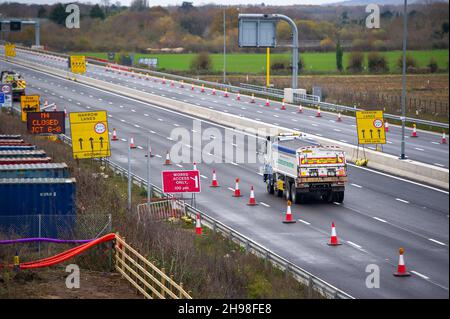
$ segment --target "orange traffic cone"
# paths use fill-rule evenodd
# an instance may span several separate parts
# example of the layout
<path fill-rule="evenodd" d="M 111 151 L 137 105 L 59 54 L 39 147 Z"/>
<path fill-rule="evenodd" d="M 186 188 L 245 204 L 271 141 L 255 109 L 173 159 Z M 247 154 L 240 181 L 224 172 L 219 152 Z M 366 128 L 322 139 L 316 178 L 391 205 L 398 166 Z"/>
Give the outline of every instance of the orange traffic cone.
<path fill-rule="evenodd" d="M 403 277 L 410 276 L 410 273 L 406 271 L 406 267 L 403 254 L 404 254 L 404 250 L 405 249 L 401 248 L 399 250 L 399 260 L 397 268 L 397 273 L 396 271 L 393 275 L 397 277 Z"/>
<path fill-rule="evenodd" d="M 164 165 L 170 165 L 172 164 L 170 159 L 170 155 L 169 151 L 167 151 L 166 156 L 165 162 Z"/>
<path fill-rule="evenodd" d="M 202 228 L 201 223 L 200 214 L 197 214 L 196 217 L 196 227 L 195 232 L 196 230 L 196 235 L 202 235 Z"/>
<path fill-rule="evenodd" d="M 270 106 L 270 103 L 268 98 L 267 97 L 265 104 L 265 106 Z"/>
<path fill-rule="evenodd" d="M 171 86 L 174 87 L 174 82 L 175 81 L 171 80 Z"/>
<path fill-rule="evenodd" d="M 342 244 L 340 242 L 339 244 L 338 238 L 337 236 L 334 222 L 332 222 L 331 237 L 329 244 L 328 242 L 327 244 L 331 246 L 337 246 Z"/>
<path fill-rule="evenodd" d="M 317 110 L 316 117 L 321 117 L 321 113 L 320 106 L 318 106 Z"/>
<path fill-rule="evenodd" d="M 146 74 L 146 79 L 145 77 L 146 81 L 147 81 L 151 80 L 150 79 L 148 74 Z"/>
<path fill-rule="evenodd" d="M 184 82 L 182 79 L 180 83 L 180 88 L 184 88 Z"/>
<path fill-rule="evenodd" d="M 134 139 L 132 136 L 130 139 L 130 149 L 135 149 L 136 147 L 136 145 L 134 143 Z"/>
<path fill-rule="evenodd" d="M 254 192 L 254 188 L 255 187 L 251 186 L 250 196 L 249 198 L 249 202 L 246 204 L 249 206 L 256 206 L 257 204 L 255 198 Z"/>
<path fill-rule="evenodd" d="M 202 84 L 201 89 L 201 93 L 204 93 L 205 91 L 204 84 Z"/>
<path fill-rule="evenodd" d="M 236 100 L 239 101 L 240 99 L 240 93 L 238 92 Z"/>
<path fill-rule="evenodd" d="M 195 170 L 195 171 L 199 169 L 197 169 L 197 165 L 194 161 L 193 166 L 193 170 Z"/>
<path fill-rule="evenodd" d="M 47 107 L 48 105 L 48 101 L 46 98 L 44 101 L 44 107 Z"/>
<path fill-rule="evenodd" d="M 294 220 L 292 215 L 291 208 L 291 201 L 288 201 L 287 204 L 287 208 L 285 216 L 285 219 L 281 222 L 289 224 L 290 223 L 296 223 L 295 218 Z"/>
<path fill-rule="evenodd" d="M 416 138 L 418 137 L 416 128 L 416 124 L 413 124 L 413 130 L 411 136 L 411 137 Z"/>
<path fill-rule="evenodd" d="M 235 187 L 233 197 L 240 197 L 242 196 L 239 188 L 239 178 L 236 178 L 235 185 Z"/>
<path fill-rule="evenodd" d="M 162 84 L 166 84 L 165 76 L 164 78 L 163 76 L 162 83 Z"/>
<path fill-rule="evenodd" d="M 444 132 L 442 133 L 441 144 L 447 144 L 446 133 Z"/>
<path fill-rule="evenodd" d="M 253 92 L 252 94 L 251 103 L 255 103 L 255 100 Z"/>
<path fill-rule="evenodd" d="M 212 95 L 216 95 L 216 90 L 214 87 L 212 90 Z"/>
<path fill-rule="evenodd" d="M 337 122 L 341 122 L 342 121 L 341 114 L 340 112 L 338 113 Z"/>
<path fill-rule="evenodd" d="M 385 120 L 385 126 L 384 124 L 385 128 L 385 132 L 389 132 L 389 124 L 387 120 Z"/>
<path fill-rule="evenodd" d="M 191 85 L 191 89 L 193 92 L 195 88 L 194 87 L 194 83 L 192 83 Z"/>
<path fill-rule="evenodd" d="M 64 107 L 64 114 L 66 118 L 68 117 L 68 113 L 66 107 Z"/>
<path fill-rule="evenodd" d="M 299 113 L 303 113 L 303 109 L 302 105 L 299 105 L 298 112 Z"/>
<path fill-rule="evenodd" d="M 281 110 L 286 110 L 285 101 L 285 99 L 282 100 Z"/>
<path fill-rule="evenodd" d="M 224 97 L 226 97 L 226 99 L 229 95 L 228 96 L 228 92 L 227 88 L 225 88 Z"/>
<path fill-rule="evenodd" d="M 113 127 L 112 141 L 118 141 L 116 129 L 114 128 Z"/>
<path fill-rule="evenodd" d="M 214 187 L 215 188 L 219 187 L 217 179 L 216 172 L 214 169 L 213 172 L 212 182 L 210 186 L 210 187 Z"/>

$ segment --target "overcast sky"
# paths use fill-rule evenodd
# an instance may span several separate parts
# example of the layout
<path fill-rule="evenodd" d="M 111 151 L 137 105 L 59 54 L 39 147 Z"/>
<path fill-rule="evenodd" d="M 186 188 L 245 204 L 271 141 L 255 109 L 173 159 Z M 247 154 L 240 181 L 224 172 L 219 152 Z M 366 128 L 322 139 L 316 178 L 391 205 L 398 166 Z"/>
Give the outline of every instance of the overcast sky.
<path fill-rule="evenodd" d="M 264 3 L 268 5 L 281 5 L 304 4 L 317 4 L 334 3 L 339 2 L 344 0 L 275 0 L 210 0 L 212 1 L 204 0 L 186 0 L 194 3 L 194 5 L 200 5 L 208 3 L 221 4 L 233 5 L 240 4 L 259 4 Z M 0 0 L 0 2 L 16 2 L 25 3 L 52 4 L 60 2 L 63 3 L 77 2 L 92 3 L 100 3 L 100 0 L 77 0 L 25 0 Z M 180 5 L 184 0 L 150 0 L 150 6 L 160 5 L 164 6 L 169 5 Z M 129 5 L 133 0 L 118 0 L 122 5 Z M 117 0 L 110 0 L 111 3 L 115 3 Z"/>

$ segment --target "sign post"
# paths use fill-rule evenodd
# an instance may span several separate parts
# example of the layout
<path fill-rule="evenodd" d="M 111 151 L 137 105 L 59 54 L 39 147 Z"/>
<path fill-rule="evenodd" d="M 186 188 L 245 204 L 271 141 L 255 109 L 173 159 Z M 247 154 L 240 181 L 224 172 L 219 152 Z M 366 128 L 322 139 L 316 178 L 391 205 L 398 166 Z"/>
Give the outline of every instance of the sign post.
<path fill-rule="evenodd" d="M 30 112 L 39 112 L 40 110 L 40 96 L 38 95 L 22 95 L 21 98 L 21 119 L 24 124 L 27 120 L 27 113 Z"/>
<path fill-rule="evenodd" d="M 162 184 L 164 193 L 200 193 L 201 191 L 200 174 L 198 170 L 179 170 L 175 171 L 162 171 Z"/>
<path fill-rule="evenodd" d="M 12 108 L 12 103 L 13 99 L 12 94 L 12 88 L 10 84 L 0 84 L 0 95 L 4 98 L 0 98 L 0 108 L 5 107 Z"/>
<path fill-rule="evenodd" d="M 58 112 L 31 112 L 27 113 L 27 129 L 29 133 L 34 134 L 65 134 L 65 113 L 62 111 Z"/>
<path fill-rule="evenodd" d="M 107 117 L 107 111 L 95 111 L 93 112 L 70 112 L 70 125 L 71 131 L 73 156 L 75 159 L 94 158 L 101 158 L 108 157 L 111 155 Z"/>
<path fill-rule="evenodd" d="M 356 114 L 357 129 L 358 135 L 358 144 L 386 144 L 386 136 L 384 128 L 384 124 L 383 111 L 357 111 Z"/>

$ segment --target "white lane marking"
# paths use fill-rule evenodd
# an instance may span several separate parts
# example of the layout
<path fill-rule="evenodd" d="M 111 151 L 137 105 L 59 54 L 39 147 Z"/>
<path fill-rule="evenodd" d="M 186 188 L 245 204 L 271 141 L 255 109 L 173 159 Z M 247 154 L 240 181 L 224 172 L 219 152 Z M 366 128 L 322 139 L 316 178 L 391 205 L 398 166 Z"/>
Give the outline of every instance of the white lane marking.
<path fill-rule="evenodd" d="M 436 145 L 440 145 L 440 143 L 432 141 L 431 143 Z"/>
<path fill-rule="evenodd" d="M 411 269 L 411 273 L 412 273 L 426 280 L 427 280 L 429 279 L 430 278 L 416 271 L 412 270 Z"/>
<path fill-rule="evenodd" d="M 315 127 L 320 126 L 318 124 L 312 123 L 311 125 Z"/>
<path fill-rule="evenodd" d="M 181 125 L 174 123 L 173 126 L 178 127 Z"/>
<path fill-rule="evenodd" d="M 429 238 L 429 240 L 440 245 L 445 246 L 446 246 L 446 244 L 431 238 Z"/>
<path fill-rule="evenodd" d="M 389 144 L 393 144 L 394 143 L 390 141 L 386 141 L 388 145 Z"/>
<path fill-rule="evenodd" d="M 263 202 L 260 202 L 261 205 L 266 207 L 270 207 L 271 206 Z"/>
<path fill-rule="evenodd" d="M 144 148 L 141 146 L 137 146 L 137 148 L 142 150 Z"/>
<path fill-rule="evenodd" d="M 174 140 L 170 137 L 166 137 L 167 140 L 173 141 Z"/>
<path fill-rule="evenodd" d="M 204 179 L 208 179 L 208 177 L 203 175 L 200 175 L 200 177 Z"/>
<path fill-rule="evenodd" d="M 133 125 L 137 128 L 140 128 L 140 126 L 136 124 Z"/>
<path fill-rule="evenodd" d="M 137 111 L 133 109 L 130 111 L 135 112 Z"/>
<path fill-rule="evenodd" d="M 413 148 L 419 151 L 424 151 L 424 149 L 416 147 Z"/>
<path fill-rule="evenodd" d="M 150 130 L 149 132 L 153 134 L 155 134 L 157 132 Z"/>
<path fill-rule="evenodd" d="M 121 138 L 121 141 L 126 142 L 127 140 L 123 138 Z"/>
<path fill-rule="evenodd" d="M 158 121 L 163 122 L 164 120 L 160 118 L 158 118 Z"/>
<path fill-rule="evenodd" d="M 233 162 L 230 163 L 235 166 L 239 166 L 237 163 Z"/>
<path fill-rule="evenodd" d="M 347 241 L 347 243 L 357 248 L 361 249 L 362 247 L 359 245 L 350 241 Z"/>
<path fill-rule="evenodd" d="M 148 117 L 149 115 L 150 114 L 146 114 L 145 112 L 144 116 Z"/>
<path fill-rule="evenodd" d="M 176 166 L 182 168 L 183 166 L 179 164 L 176 164 Z"/>
<path fill-rule="evenodd" d="M 347 143 L 347 141 L 345 140 L 339 140 L 342 142 Z"/>
<path fill-rule="evenodd" d="M 298 219 L 298 221 L 303 223 L 307 225 L 312 225 L 310 223 L 301 219 Z"/>
<path fill-rule="evenodd" d="M 229 190 L 233 192 L 236 190 L 230 187 L 228 187 L 228 191 Z"/>
<path fill-rule="evenodd" d="M 351 185 L 358 188 L 362 188 L 363 187 L 357 184 L 352 183 Z"/>
<path fill-rule="evenodd" d="M 337 132 L 341 132 L 341 130 L 339 129 L 332 129 Z"/>
<path fill-rule="evenodd" d="M 297 122 L 299 121 L 295 119 L 291 119 L 292 121 Z"/>
<path fill-rule="evenodd" d="M 410 202 L 399 198 L 396 198 L 397 201 L 407 204 L 411 203 Z"/>
<path fill-rule="evenodd" d="M 383 223 L 387 223 L 387 221 L 378 217 L 374 216 L 373 218 L 376 220 L 377 220 Z"/>
<path fill-rule="evenodd" d="M 162 156 L 158 154 L 155 154 L 156 157 L 161 158 Z"/>
<path fill-rule="evenodd" d="M 279 116 L 275 114 L 273 116 L 277 118 L 279 118 Z"/>
<path fill-rule="evenodd" d="M 441 167 L 445 167 L 445 165 L 438 163 L 434 163 L 434 165 Z"/>

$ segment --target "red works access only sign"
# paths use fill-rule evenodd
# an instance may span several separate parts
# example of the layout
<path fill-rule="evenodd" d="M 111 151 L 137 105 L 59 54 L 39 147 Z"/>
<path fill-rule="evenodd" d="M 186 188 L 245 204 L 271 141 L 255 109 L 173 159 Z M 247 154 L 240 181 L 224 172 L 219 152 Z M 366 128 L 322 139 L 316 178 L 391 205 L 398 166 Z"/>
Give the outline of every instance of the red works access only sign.
<path fill-rule="evenodd" d="M 179 170 L 177 171 L 162 171 L 162 184 L 164 193 L 200 193 L 201 189 L 200 186 L 200 175 L 198 170 Z"/>

